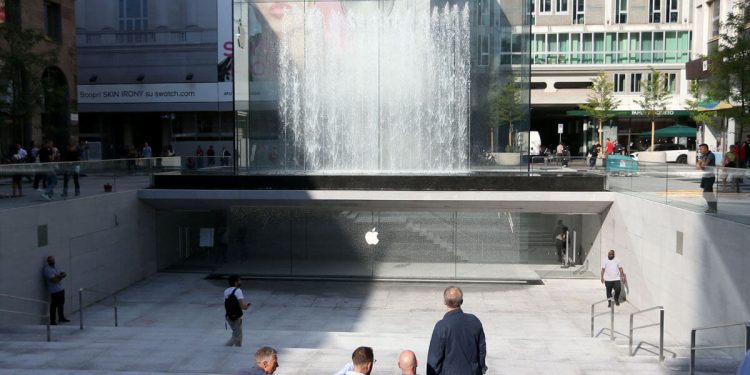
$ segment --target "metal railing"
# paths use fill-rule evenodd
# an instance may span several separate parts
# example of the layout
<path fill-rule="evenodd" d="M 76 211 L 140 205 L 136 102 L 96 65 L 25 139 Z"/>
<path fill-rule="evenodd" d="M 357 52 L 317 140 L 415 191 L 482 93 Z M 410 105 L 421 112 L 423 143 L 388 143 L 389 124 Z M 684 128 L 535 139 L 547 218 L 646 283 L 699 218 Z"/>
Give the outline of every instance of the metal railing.
<path fill-rule="evenodd" d="M 643 341 L 638 344 L 635 350 L 633 348 L 634 331 L 638 329 L 648 328 L 650 327 L 659 326 L 659 343 L 658 347 L 659 351 L 658 355 L 659 357 L 659 361 L 664 361 L 664 310 L 663 306 L 656 306 L 651 308 L 635 312 L 630 314 L 629 335 L 629 352 L 630 356 L 634 356 L 636 351 L 640 348 L 643 343 L 654 345 Z M 654 310 L 659 310 L 659 323 L 650 324 L 634 327 L 634 316 Z"/>
<path fill-rule="evenodd" d="M 50 305 L 50 301 L 45 301 L 27 298 L 21 297 L 5 294 L 0 294 L 0 297 L 29 302 L 39 303 L 45 305 L 47 313 L 42 315 L 38 314 L 29 313 L 20 311 L 8 310 L 0 309 L 0 313 L 6 313 L 22 315 L 30 316 L 35 317 L 40 317 L 46 319 L 46 336 L 47 342 L 51 342 L 51 328 L 49 316 Z"/>
<path fill-rule="evenodd" d="M 603 315 L 610 314 L 610 336 L 612 341 L 616 340 L 615 339 L 614 320 L 614 309 L 615 305 L 613 296 L 609 298 L 599 301 L 598 301 L 591 305 L 591 337 L 595 337 L 594 330 L 595 332 L 595 318 Z M 606 302 L 610 302 L 609 307 L 610 312 L 604 312 L 595 314 L 595 306 Z"/>
<path fill-rule="evenodd" d="M 79 298 L 79 320 L 80 330 L 84 330 L 83 296 L 83 292 L 93 293 L 106 296 L 101 299 L 105 299 L 111 296 L 113 297 L 113 305 L 112 305 L 114 313 L 114 323 L 115 327 L 118 327 L 118 310 L 117 293 L 109 293 L 92 289 L 80 288 L 78 292 Z"/>
<path fill-rule="evenodd" d="M 689 374 L 693 375 L 695 371 L 695 352 L 698 350 L 714 350 L 721 349 L 744 348 L 746 353 L 750 348 L 750 322 L 744 322 L 742 323 L 736 323 L 694 328 L 691 331 L 690 361 L 690 367 Z M 744 345 L 728 345 L 706 346 L 696 346 L 696 333 L 700 330 L 709 330 L 732 327 L 742 325 L 745 329 L 745 336 Z"/>

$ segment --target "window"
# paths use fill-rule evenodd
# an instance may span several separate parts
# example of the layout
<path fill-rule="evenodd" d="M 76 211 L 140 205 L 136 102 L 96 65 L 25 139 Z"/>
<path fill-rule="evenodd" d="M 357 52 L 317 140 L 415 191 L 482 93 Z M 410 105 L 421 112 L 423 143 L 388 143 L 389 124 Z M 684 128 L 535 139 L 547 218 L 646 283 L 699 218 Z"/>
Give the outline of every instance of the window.
<path fill-rule="evenodd" d="M 634 93 L 641 92 L 642 73 L 634 73 L 630 75 L 630 91 Z"/>
<path fill-rule="evenodd" d="M 679 16 L 678 7 L 678 1 L 680 0 L 666 0 L 667 4 L 666 9 L 667 7 L 667 15 L 666 22 L 669 23 L 675 23 L 679 22 L 678 20 Z"/>
<path fill-rule="evenodd" d="M 649 22 L 652 23 L 660 23 L 661 21 L 661 0 L 649 0 Z"/>
<path fill-rule="evenodd" d="M 486 0 L 481 0 L 478 2 L 477 23 L 478 26 L 489 26 L 490 22 L 489 23 L 490 7 L 490 1 Z"/>
<path fill-rule="evenodd" d="M 552 12 L 552 0 L 540 0 L 540 13 L 548 13 Z"/>
<path fill-rule="evenodd" d="M 530 25 L 535 25 L 535 0 L 529 0 L 528 9 L 529 9 Z"/>
<path fill-rule="evenodd" d="M 621 74 L 617 73 L 615 74 L 614 75 L 614 92 L 624 92 L 625 84 L 625 74 Z"/>
<path fill-rule="evenodd" d="M 61 10 L 59 3 L 45 2 L 45 20 L 44 29 L 45 35 L 54 41 L 59 42 L 62 40 Z"/>
<path fill-rule="evenodd" d="M 568 0 L 557 0 L 556 5 L 557 3 L 557 12 L 560 13 L 567 13 L 568 11 Z"/>
<path fill-rule="evenodd" d="M 669 93 L 675 93 L 676 75 L 675 73 L 665 73 L 663 77 L 664 77 L 664 81 L 665 87 Z"/>
<path fill-rule="evenodd" d="M 715 37 L 719 35 L 721 18 L 721 0 L 714 0 L 711 6 L 712 12 L 712 37 Z"/>
<path fill-rule="evenodd" d="M 584 14 L 585 5 L 584 2 L 586 0 L 572 0 L 574 1 L 573 10 L 573 24 L 584 24 L 585 19 Z"/>
<path fill-rule="evenodd" d="M 478 42 L 479 44 L 478 49 L 479 55 L 477 61 L 479 66 L 485 66 L 489 65 L 489 44 L 490 42 L 489 35 L 478 35 Z"/>
<path fill-rule="evenodd" d="M 149 42 L 144 31 L 148 30 L 148 0 L 119 0 L 119 30 L 126 33 L 118 34 L 118 42 L 135 43 Z"/>
<path fill-rule="evenodd" d="M 627 22 L 627 0 L 616 0 L 615 19 L 615 23 L 622 24 L 628 23 Z"/>

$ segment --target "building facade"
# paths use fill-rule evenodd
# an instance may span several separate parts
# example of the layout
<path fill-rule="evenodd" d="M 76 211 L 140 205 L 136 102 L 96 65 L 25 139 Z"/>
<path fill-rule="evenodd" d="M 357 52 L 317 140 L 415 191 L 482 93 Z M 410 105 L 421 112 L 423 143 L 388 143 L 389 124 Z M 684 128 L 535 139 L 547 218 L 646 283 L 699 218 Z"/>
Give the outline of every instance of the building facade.
<path fill-rule="evenodd" d="M 602 70 L 614 85 L 615 94 L 620 103 L 616 117 L 607 123 L 603 130 L 603 138 L 619 139 L 621 144 L 633 143 L 634 147 L 646 147 L 633 135 L 650 129 L 650 121 L 642 117 L 636 100 L 640 99 L 644 80 L 649 78 L 649 66 L 666 73 L 671 97 L 665 114 L 657 120 L 657 128 L 677 124 L 685 124 L 689 122 L 685 105 L 688 89 L 685 73 L 685 63 L 691 59 L 693 26 L 692 0 L 535 0 L 532 13 L 532 84 L 531 97 L 533 129 L 540 131 L 543 143 L 551 147 L 557 144 L 559 139 L 571 146 L 572 155 L 584 155 L 598 134 L 592 122 L 577 106 L 586 102 L 592 79 Z M 558 124 L 564 124 L 563 135 L 557 135 Z"/>
<path fill-rule="evenodd" d="M 25 1 L 19 0 L 2 0 L 0 4 L 0 23 L 5 27 L 39 31 L 44 37 L 30 48 L 31 52 L 40 56 L 52 52 L 55 62 L 51 65 L 35 68 L 28 79 L 43 83 L 46 89 L 41 95 L 45 96 L 34 110 L 27 123 L 10 126 L 10 113 L 0 113 L 0 124 L 7 122 L 0 129 L 0 137 L 3 147 L 16 143 L 26 144 L 32 140 L 40 143 L 45 138 L 49 138 L 59 143 L 68 142 L 70 137 L 76 138 L 78 134 L 76 110 L 76 96 L 75 69 L 76 65 L 74 0 Z M 0 41 L 0 48 L 8 48 L 7 41 Z M 11 87 L 8 91 L 8 101 L 12 93 Z"/>

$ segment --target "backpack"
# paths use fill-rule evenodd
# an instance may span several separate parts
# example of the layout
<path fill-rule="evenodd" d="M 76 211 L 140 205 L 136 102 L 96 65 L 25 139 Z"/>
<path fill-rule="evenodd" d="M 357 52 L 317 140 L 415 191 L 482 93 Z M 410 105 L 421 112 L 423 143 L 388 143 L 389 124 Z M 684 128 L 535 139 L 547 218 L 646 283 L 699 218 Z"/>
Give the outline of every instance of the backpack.
<path fill-rule="evenodd" d="M 241 318 L 243 314 L 239 301 L 235 295 L 235 293 L 238 288 L 235 288 L 229 296 L 225 300 L 224 304 L 226 313 L 226 317 L 233 321 Z"/>

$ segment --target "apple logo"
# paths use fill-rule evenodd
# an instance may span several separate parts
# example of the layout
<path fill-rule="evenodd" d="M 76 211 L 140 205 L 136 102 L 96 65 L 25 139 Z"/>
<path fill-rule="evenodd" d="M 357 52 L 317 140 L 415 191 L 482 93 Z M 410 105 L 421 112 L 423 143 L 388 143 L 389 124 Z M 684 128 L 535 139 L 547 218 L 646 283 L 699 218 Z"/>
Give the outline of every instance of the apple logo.
<path fill-rule="evenodd" d="M 373 230 L 367 232 L 365 235 L 365 239 L 368 245 L 377 245 L 379 242 L 378 235 L 378 231 L 377 233 L 376 228 L 371 229 Z"/>

